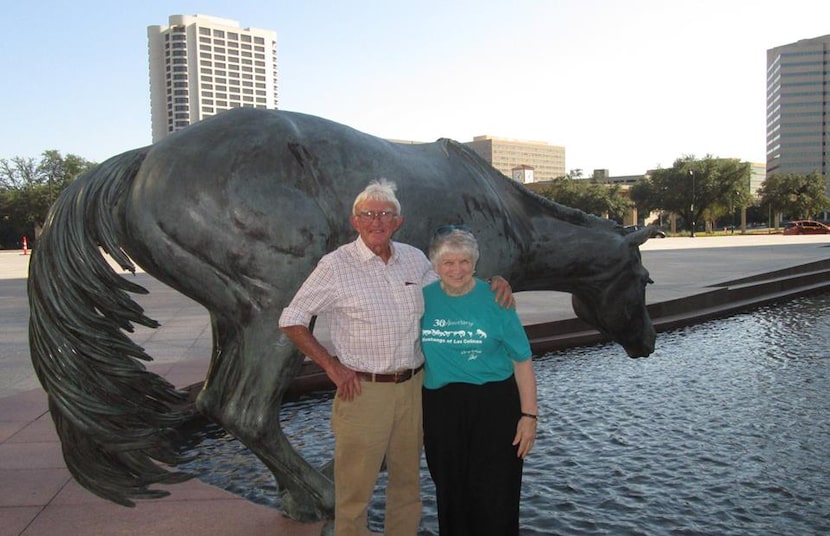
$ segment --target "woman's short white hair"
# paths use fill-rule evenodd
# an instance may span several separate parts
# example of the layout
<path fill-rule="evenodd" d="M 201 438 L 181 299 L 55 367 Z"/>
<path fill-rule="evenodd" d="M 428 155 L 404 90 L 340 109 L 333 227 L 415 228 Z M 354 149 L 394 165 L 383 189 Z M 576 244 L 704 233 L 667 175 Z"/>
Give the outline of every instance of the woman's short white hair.
<path fill-rule="evenodd" d="M 401 206 L 395 194 L 397 188 L 395 183 L 384 178 L 380 178 L 373 181 L 359 194 L 354 201 L 351 214 L 356 215 L 358 210 L 358 206 L 369 200 L 390 203 L 394 205 L 396 213 L 399 215 L 401 214 Z"/>
<path fill-rule="evenodd" d="M 445 254 L 459 254 L 471 259 L 474 267 L 476 265 L 480 254 L 478 243 L 475 237 L 470 231 L 452 226 L 442 226 L 434 233 L 429 250 L 429 258 L 435 267 L 441 260 Z M 441 232 L 445 228 L 449 230 Z"/>

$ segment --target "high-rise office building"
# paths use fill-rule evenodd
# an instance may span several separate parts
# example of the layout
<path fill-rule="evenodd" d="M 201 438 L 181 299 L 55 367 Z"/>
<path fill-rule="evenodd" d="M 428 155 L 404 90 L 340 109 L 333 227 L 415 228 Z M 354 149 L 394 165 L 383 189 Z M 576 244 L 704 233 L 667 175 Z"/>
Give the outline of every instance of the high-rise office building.
<path fill-rule="evenodd" d="M 565 175 L 565 148 L 561 146 L 556 146 L 543 142 L 514 140 L 484 135 L 474 137 L 473 141 L 464 143 L 494 167 L 508 177 L 521 182 L 526 181 L 528 176 L 532 182 L 548 181 Z M 532 169 L 532 173 L 527 173 L 527 169 Z"/>
<path fill-rule="evenodd" d="M 767 105 L 766 175 L 791 173 L 802 174 L 817 172 L 827 177 L 830 170 L 830 102 L 827 91 L 830 84 L 830 34 L 820 37 L 803 40 L 767 50 Z"/>
<path fill-rule="evenodd" d="M 251 107 L 276 109 L 278 102 L 277 79 L 277 52 L 276 35 L 274 31 L 252 28 L 241 28 L 237 21 L 204 15 L 170 15 L 168 26 L 154 25 L 147 28 L 148 36 L 152 129 L 152 141 L 156 142 L 169 134 L 205 118 L 235 107 Z"/>

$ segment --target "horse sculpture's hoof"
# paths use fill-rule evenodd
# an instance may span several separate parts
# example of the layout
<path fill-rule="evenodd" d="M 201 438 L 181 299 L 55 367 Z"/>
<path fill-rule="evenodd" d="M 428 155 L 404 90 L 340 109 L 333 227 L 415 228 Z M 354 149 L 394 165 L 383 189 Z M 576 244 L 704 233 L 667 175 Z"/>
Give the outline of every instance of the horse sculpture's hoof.
<path fill-rule="evenodd" d="M 281 510 L 283 514 L 291 519 L 305 523 L 317 522 L 328 518 L 324 512 L 314 506 L 315 502 L 310 496 L 306 497 L 296 497 L 292 494 L 286 491 L 281 495 Z"/>

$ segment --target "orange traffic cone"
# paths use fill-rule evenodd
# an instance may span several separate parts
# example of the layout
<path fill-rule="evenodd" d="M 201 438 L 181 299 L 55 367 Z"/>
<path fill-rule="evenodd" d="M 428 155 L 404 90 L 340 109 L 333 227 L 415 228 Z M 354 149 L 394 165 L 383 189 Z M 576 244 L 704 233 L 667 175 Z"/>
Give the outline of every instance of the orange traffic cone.
<path fill-rule="evenodd" d="M 24 236 L 22 242 L 23 246 L 23 250 L 22 255 L 28 255 L 28 246 L 27 237 Z"/>

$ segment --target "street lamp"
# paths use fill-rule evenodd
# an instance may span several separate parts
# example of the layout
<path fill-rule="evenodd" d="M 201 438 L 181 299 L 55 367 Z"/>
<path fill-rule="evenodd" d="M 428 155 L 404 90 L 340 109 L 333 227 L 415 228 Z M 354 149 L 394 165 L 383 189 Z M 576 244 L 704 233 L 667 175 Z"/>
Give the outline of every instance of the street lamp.
<path fill-rule="evenodd" d="M 691 177 L 692 185 L 692 191 L 690 208 L 691 224 L 691 232 L 690 237 L 695 237 L 695 216 L 694 212 L 695 188 L 695 174 L 693 170 L 688 170 Z"/>

